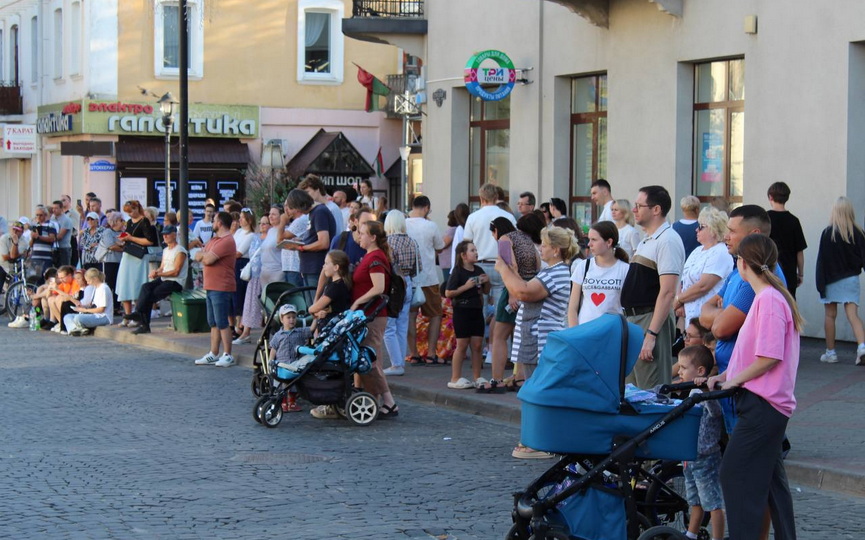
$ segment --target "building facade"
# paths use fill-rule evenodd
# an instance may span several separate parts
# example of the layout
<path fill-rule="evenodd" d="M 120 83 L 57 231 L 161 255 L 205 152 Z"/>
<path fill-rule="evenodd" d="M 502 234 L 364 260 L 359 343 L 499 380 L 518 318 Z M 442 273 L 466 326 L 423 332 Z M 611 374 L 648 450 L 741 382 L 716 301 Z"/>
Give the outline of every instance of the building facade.
<path fill-rule="evenodd" d="M 757 0 L 526 0 L 428 1 L 385 17 L 368 14 L 377 0 L 355 0 L 355 17 L 346 27 L 352 37 L 382 41 L 417 50 L 424 63 L 424 92 L 428 100 L 423 123 L 423 191 L 440 210 L 439 219 L 458 202 L 473 201 L 480 184 L 492 180 L 504 187 L 513 206 L 520 191 L 532 191 L 542 200 L 555 196 L 568 200 L 571 214 L 586 223 L 598 215 L 589 198 L 590 182 L 603 177 L 611 183 L 614 197 L 634 200 L 640 185 L 665 185 L 676 202 L 685 195 L 696 194 L 705 202 L 720 196 L 735 204 L 768 205 L 766 191 L 771 182 L 786 181 L 793 190 L 788 208 L 801 219 L 807 239 L 805 282 L 796 294 L 808 323 L 806 335 L 822 335 L 823 310 L 814 286 L 814 268 L 820 232 L 827 224 L 832 203 L 841 194 L 852 199 L 862 219 L 865 208 L 865 27 L 865 4 L 852 0 L 837 0 L 830 6 L 804 0 L 761 2 Z M 463 73 L 471 56 L 483 50 L 501 50 L 511 59 L 518 81 L 507 98 L 499 101 L 481 101 L 467 92 Z M 423 21 L 422 27 L 405 25 L 404 20 Z M 676 203 L 670 219 L 681 217 Z"/>
<path fill-rule="evenodd" d="M 165 127 L 156 100 L 168 91 L 179 97 L 179 3 L 175 0 L 124 2 L 116 0 L 36 0 L 28 1 L 0 1 L 0 77 L 4 82 L 2 89 L 17 92 L 18 102 L 0 95 L 0 123 L 36 125 L 38 134 L 34 153 L 0 153 L 0 216 L 30 215 L 34 204 L 53 201 L 66 192 L 76 198 L 91 190 L 101 196 L 105 208 L 115 207 L 128 198 L 142 198 L 148 205 L 161 207 L 164 202 Z M 341 32 L 342 21 L 351 11 L 350 0 L 264 0 L 252 3 L 233 0 L 189 0 L 190 202 L 195 211 L 198 200 L 210 197 L 220 200 L 243 195 L 244 172 L 250 164 L 261 164 L 262 152 L 277 153 L 285 164 L 321 129 L 344 133 L 367 163 L 372 163 L 381 147 L 386 164 L 397 160 L 401 124 L 382 113 L 364 113 L 365 89 L 357 82 L 354 61 L 374 74 L 398 73 L 402 56 L 392 48 L 346 39 Z M 172 183 L 176 183 L 178 146 L 175 126 L 172 148 Z"/>

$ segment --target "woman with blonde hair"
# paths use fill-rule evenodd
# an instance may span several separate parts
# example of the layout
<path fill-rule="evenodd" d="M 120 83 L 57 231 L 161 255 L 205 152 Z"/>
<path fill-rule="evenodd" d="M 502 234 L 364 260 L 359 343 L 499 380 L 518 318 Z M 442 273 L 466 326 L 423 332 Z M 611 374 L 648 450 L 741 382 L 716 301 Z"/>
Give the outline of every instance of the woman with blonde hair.
<path fill-rule="evenodd" d="M 819 360 L 825 363 L 837 363 L 838 359 L 835 349 L 835 324 L 838 304 L 843 304 L 845 313 L 858 343 L 855 363 L 862 366 L 865 360 L 865 330 L 857 312 L 860 295 L 859 275 L 865 266 L 865 233 L 856 223 L 852 203 L 845 197 L 839 197 L 833 206 L 830 218 L 830 225 L 822 232 L 820 241 L 816 267 L 816 283 L 825 311 L 824 323 L 826 350 Z"/>
<path fill-rule="evenodd" d="M 77 336 L 86 335 L 91 329 L 112 324 L 113 320 L 113 293 L 105 282 L 105 275 L 95 268 L 90 268 L 85 273 L 85 279 L 88 285 L 94 288 L 92 304 L 88 306 L 78 305 L 74 308 L 75 313 L 66 315 L 64 319 L 64 323 L 68 329 L 70 335 Z"/>
<path fill-rule="evenodd" d="M 529 379 L 534 372 L 550 332 L 564 329 L 566 325 L 568 305 L 570 294 L 570 277 L 569 264 L 579 250 L 577 239 L 571 231 L 557 226 L 552 226 L 541 231 L 541 260 L 548 265 L 529 281 L 524 281 L 517 272 L 499 256 L 495 269 L 500 272 L 510 297 L 521 302 L 517 315 L 511 358 L 512 362 L 520 364 L 520 372 L 524 379 Z M 512 452 L 513 457 L 523 459 L 537 459 L 552 458 L 552 454 L 535 450 L 520 444 Z"/>
<path fill-rule="evenodd" d="M 672 227 L 680 236 L 684 245 L 686 259 L 699 245 L 696 236 L 698 221 L 698 216 L 701 204 L 699 199 L 695 196 L 691 195 L 687 195 L 680 200 L 680 207 L 683 213 L 683 218 L 673 223 Z"/>
<path fill-rule="evenodd" d="M 612 216 L 618 230 L 618 246 L 624 250 L 629 259 L 632 258 L 640 241 L 642 240 L 642 234 L 634 226 L 635 223 L 630 202 L 626 199 L 619 199 L 614 201 L 611 210 Z"/>
<path fill-rule="evenodd" d="M 713 207 L 706 207 L 699 214 L 696 238 L 700 245 L 687 258 L 683 268 L 679 289 L 674 301 L 677 316 L 683 317 L 684 322 L 700 315 L 702 305 L 720 290 L 727 276 L 732 272 L 734 264 L 723 239 L 727 232 L 727 215 Z"/>
<path fill-rule="evenodd" d="M 412 282 L 422 268 L 421 257 L 417 242 L 406 234 L 406 222 L 404 214 L 398 210 L 394 210 L 387 213 L 384 223 L 384 231 L 387 236 L 387 242 L 390 249 L 391 263 L 399 269 L 404 279 L 407 293 L 398 317 L 388 317 L 384 335 L 384 344 L 390 359 L 391 366 L 383 370 L 384 375 L 399 376 L 404 374 L 405 359 L 408 352 L 408 343 L 407 339 L 409 315 L 413 291 L 413 286 Z"/>

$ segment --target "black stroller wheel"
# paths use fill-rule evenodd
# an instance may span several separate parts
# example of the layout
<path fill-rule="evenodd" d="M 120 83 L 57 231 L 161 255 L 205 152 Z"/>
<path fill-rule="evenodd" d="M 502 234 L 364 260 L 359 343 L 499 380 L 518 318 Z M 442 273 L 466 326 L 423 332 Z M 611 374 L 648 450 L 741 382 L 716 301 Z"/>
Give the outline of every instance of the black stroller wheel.
<path fill-rule="evenodd" d="M 672 527 L 664 526 L 656 526 L 647 530 L 638 537 L 638 540 L 682 540 L 687 538 L 682 532 Z"/>
<path fill-rule="evenodd" d="M 254 406 L 252 411 L 253 417 L 257 423 L 262 424 L 261 413 L 261 408 L 270 398 L 270 396 L 263 396 L 257 400 Z"/>
<path fill-rule="evenodd" d="M 345 413 L 347 418 L 356 425 L 362 426 L 366 426 L 372 423 L 377 417 L 379 410 L 378 402 L 375 397 L 366 392 L 359 392 L 351 395 L 347 400 L 345 406 Z"/>
<path fill-rule="evenodd" d="M 274 428 L 278 426 L 282 419 L 283 413 L 280 400 L 270 397 L 269 396 L 259 408 L 259 414 L 262 424 L 269 428 Z"/>

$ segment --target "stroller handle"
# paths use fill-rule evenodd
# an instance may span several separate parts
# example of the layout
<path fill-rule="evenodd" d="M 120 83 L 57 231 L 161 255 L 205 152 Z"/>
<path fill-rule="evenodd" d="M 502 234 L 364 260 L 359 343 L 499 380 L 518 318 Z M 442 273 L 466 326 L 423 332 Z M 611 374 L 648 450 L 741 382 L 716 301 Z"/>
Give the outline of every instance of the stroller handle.
<path fill-rule="evenodd" d="M 739 388 L 734 388 L 726 390 L 721 390 L 720 384 L 716 382 L 715 389 L 706 393 L 696 395 L 691 397 L 698 398 L 694 401 L 699 402 L 708 400 L 728 398 L 733 396 L 738 392 Z M 672 384 L 667 384 L 660 386 L 657 392 L 659 394 L 669 394 L 670 392 L 691 390 L 699 387 L 692 381 L 684 382 Z"/>
<path fill-rule="evenodd" d="M 381 294 L 369 300 L 358 309 L 367 314 L 367 310 L 371 310 L 367 316 L 367 322 L 372 320 L 385 308 L 386 308 L 389 301 L 389 296 L 385 294 Z"/>

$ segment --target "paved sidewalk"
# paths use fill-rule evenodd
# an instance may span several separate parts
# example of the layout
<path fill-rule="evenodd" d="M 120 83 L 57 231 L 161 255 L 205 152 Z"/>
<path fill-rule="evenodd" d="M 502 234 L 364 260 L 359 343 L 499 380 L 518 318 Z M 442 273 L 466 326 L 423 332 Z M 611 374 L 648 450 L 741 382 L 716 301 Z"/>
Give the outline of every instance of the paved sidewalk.
<path fill-rule="evenodd" d="M 793 446 L 787 460 L 787 470 L 791 481 L 804 485 L 865 496 L 865 368 L 854 366 L 855 346 L 842 343 L 838 348 L 841 363 L 830 365 L 818 362 L 824 347 L 823 341 L 805 338 L 803 342 L 797 386 L 798 407 L 788 427 L 788 434 Z M 388 378 L 391 388 L 397 398 L 405 398 L 515 423 L 520 420 L 520 403 L 515 394 L 487 395 L 468 390 L 451 390 L 446 387 L 451 366 L 406 366 L 406 376 Z M 168 318 L 154 321 L 152 334 L 135 336 L 127 329 L 114 326 L 96 329 L 97 337 L 188 355 L 191 362 L 205 353 L 209 346 L 209 334 L 180 334 L 168 328 Z M 256 346 L 255 341 L 246 345 L 234 346 L 234 354 L 240 366 L 250 367 Z M 467 362 L 463 368 L 464 375 L 469 376 L 470 370 Z M 487 365 L 483 376 L 490 377 Z"/>

